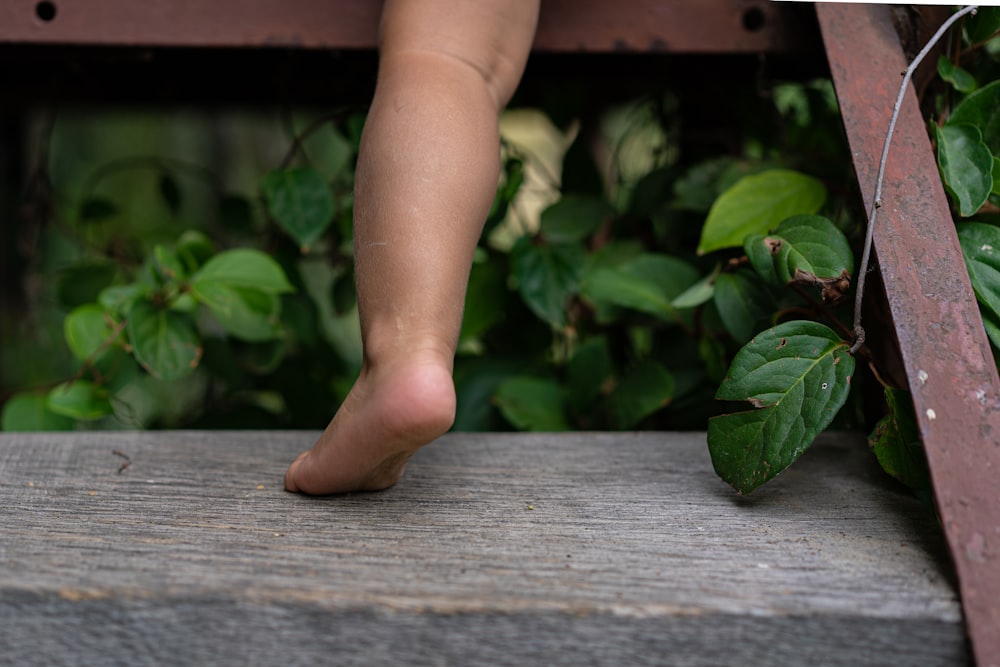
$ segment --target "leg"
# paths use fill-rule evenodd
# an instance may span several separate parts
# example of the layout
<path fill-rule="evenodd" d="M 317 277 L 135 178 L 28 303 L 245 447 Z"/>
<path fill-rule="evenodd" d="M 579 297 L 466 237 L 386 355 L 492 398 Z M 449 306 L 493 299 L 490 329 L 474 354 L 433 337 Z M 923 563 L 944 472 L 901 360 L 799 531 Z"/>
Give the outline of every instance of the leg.
<path fill-rule="evenodd" d="M 287 490 L 315 494 L 384 489 L 396 483 L 413 452 L 450 429 L 455 413 L 455 393 L 451 375 L 471 259 L 496 188 L 499 168 L 498 115 L 517 85 L 531 46 L 539 0 L 482 0 L 454 3 L 437 0 L 387 0 L 383 12 L 378 84 L 362 140 L 356 179 L 355 204 L 355 262 L 364 354 L 362 372 L 343 404 L 315 446 L 295 460 L 284 477 Z"/>

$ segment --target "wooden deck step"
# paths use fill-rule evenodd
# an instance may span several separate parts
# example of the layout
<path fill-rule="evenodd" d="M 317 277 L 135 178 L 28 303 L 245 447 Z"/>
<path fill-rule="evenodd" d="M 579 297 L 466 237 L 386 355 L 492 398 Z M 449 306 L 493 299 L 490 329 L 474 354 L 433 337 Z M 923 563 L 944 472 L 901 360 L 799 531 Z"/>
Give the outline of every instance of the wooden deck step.
<path fill-rule="evenodd" d="M 258 664 L 435 665 L 961 665 L 967 662 L 961 618 L 938 525 L 931 511 L 884 478 L 858 435 L 824 436 L 792 469 L 751 497 L 739 498 L 713 474 L 702 434 L 451 434 L 416 455 L 401 483 L 387 492 L 315 499 L 288 494 L 280 487 L 284 465 L 316 435 L 303 432 L 74 433 L 70 434 L 0 434 L 0 664 L 243 665 Z"/>

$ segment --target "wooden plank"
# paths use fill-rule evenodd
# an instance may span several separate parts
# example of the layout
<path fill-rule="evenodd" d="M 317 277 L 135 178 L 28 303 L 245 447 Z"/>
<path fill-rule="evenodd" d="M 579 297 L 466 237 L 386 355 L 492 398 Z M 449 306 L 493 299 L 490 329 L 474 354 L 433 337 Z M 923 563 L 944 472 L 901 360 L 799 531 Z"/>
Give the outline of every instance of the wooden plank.
<path fill-rule="evenodd" d="M 207 3 L 200 0 L 90 0 L 86 2 L 0 0 L 0 43 L 65 44 L 119 46 L 196 47 L 284 47 L 318 49 L 374 48 L 380 3 L 370 0 L 216 0 Z M 542 51 L 775 52 L 815 48 L 803 21 L 815 33 L 815 26 L 803 8 L 751 0 L 630 0 L 624 3 L 608 3 L 603 0 L 544 0 L 535 48 Z"/>
<path fill-rule="evenodd" d="M 739 498 L 713 474 L 702 433 L 448 435 L 417 454 L 401 483 L 385 493 L 314 499 L 288 494 L 280 486 L 285 464 L 316 435 L 302 432 L 0 434 L 0 662 L 7 664 L 168 664 L 645 665 L 961 665 L 966 659 L 960 615 L 934 514 L 881 475 L 860 436 L 826 436 L 793 467 L 752 497 Z"/>
<path fill-rule="evenodd" d="M 905 96 L 888 158 L 874 242 L 887 299 L 932 476 L 936 500 L 957 572 L 968 628 L 979 667 L 1000 667 L 1000 499 L 997 482 L 1000 471 L 1000 380 L 971 285 L 922 114 L 912 87 Z M 817 11 L 866 209 L 871 208 L 879 159 L 906 62 L 886 6 L 819 4 Z"/>

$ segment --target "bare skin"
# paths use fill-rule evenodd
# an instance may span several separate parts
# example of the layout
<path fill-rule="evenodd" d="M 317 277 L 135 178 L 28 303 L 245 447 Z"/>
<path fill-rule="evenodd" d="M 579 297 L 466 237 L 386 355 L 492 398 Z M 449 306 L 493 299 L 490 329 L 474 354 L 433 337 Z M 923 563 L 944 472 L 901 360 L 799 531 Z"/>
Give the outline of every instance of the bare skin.
<path fill-rule="evenodd" d="M 285 487 L 290 491 L 318 495 L 388 488 L 398 481 L 408 460 L 420 448 L 447 431 L 454 421 L 456 400 L 452 372 L 472 256 L 495 192 L 499 171 L 498 117 L 520 80 L 533 37 L 539 0 L 480 0 L 456 3 L 445 0 L 387 0 L 383 9 L 378 84 L 362 140 L 355 187 L 355 266 L 364 355 L 361 374 L 334 418 L 311 450 L 300 455 L 285 473 Z"/>

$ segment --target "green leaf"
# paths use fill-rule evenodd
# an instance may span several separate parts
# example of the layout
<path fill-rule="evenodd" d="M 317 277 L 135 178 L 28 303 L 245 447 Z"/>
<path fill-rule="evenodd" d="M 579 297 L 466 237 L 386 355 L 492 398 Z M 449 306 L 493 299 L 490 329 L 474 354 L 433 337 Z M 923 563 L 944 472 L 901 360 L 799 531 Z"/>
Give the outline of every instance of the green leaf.
<path fill-rule="evenodd" d="M 0 430 L 15 432 L 60 431 L 72 430 L 74 426 L 74 421 L 67 417 L 55 413 L 48 409 L 46 396 L 32 393 L 20 393 L 14 395 L 4 404 L 0 421 Z"/>
<path fill-rule="evenodd" d="M 582 283 L 587 283 L 599 270 L 616 268 L 642 254 L 644 250 L 642 245 L 633 241 L 612 241 L 597 249 L 588 255 L 584 264 Z M 593 305 L 595 310 L 595 320 L 600 324 L 610 324 L 619 319 L 624 313 L 623 309 L 606 301 L 594 301 Z"/>
<path fill-rule="evenodd" d="M 1000 195 L 1000 157 L 993 157 L 993 163 L 992 174 L 993 182 L 992 195 Z"/>
<path fill-rule="evenodd" d="M 981 132 L 982 140 L 994 154 L 1000 154 L 1000 79 L 986 85 L 967 96 L 954 110 L 946 122 L 945 127 L 966 124 L 974 125 Z"/>
<path fill-rule="evenodd" d="M 565 431 L 571 429 L 565 418 L 562 391 L 558 384 L 551 380 L 525 376 L 516 376 L 506 380 L 500 384 L 494 397 L 494 401 L 505 418 L 518 429 L 528 431 Z"/>
<path fill-rule="evenodd" d="M 184 280 L 187 276 L 187 272 L 182 262 L 177 253 L 173 250 L 161 245 L 157 245 L 154 249 L 154 265 L 158 274 L 166 281 L 177 281 Z"/>
<path fill-rule="evenodd" d="M 889 412 L 883 419 L 878 422 L 869 437 L 869 442 L 882 468 L 890 475 L 909 487 L 920 495 L 929 498 L 932 488 L 926 459 L 918 428 L 910 394 L 903 390 L 886 388 L 884 392 Z"/>
<path fill-rule="evenodd" d="M 127 285 L 108 287 L 101 291 L 97 297 L 98 304 L 107 312 L 116 315 L 123 315 L 128 312 L 137 301 L 149 295 L 150 287 L 143 283 L 134 283 Z"/>
<path fill-rule="evenodd" d="M 748 236 L 744 243 L 744 248 L 752 266 L 767 281 L 776 285 L 782 285 L 792 282 L 815 285 L 820 288 L 825 302 L 834 304 L 843 297 L 850 285 L 850 277 L 853 272 L 853 253 L 845 236 L 832 222 L 821 216 L 793 216 L 782 222 L 772 234 Z"/>
<path fill-rule="evenodd" d="M 1000 320 L 1000 228 L 989 224 L 976 222 L 957 223 L 957 232 L 972 286 L 977 299 L 992 315 L 993 320 Z"/>
<path fill-rule="evenodd" d="M 935 130 L 939 170 L 946 189 L 958 206 L 960 215 L 967 217 L 974 215 L 988 198 L 993 186 L 992 178 L 993 158 L 989 148 L 982 140 L 982 136 L 978 128 L 969 124 L 949 124 Z"/>
<path fill-rule="evenodd" d="M 147 301 L 138 301 L 129 312 L 126 329 L 135 358 L 151 375 L 162 380 L 174 380 L 190 374 L 198 365 L 202 352 L 199 338 L 190 317 L 176 311 L 159 309 Z"/>
<path fill-rule="evenodd" d="M 207 284 L 217 284 L 233 288 L 249 288 L 273 294 L 278 293 L 293 292 L 294 288 L 290 283 L 281 267 L 274 259 L 262 252 L 252 249 L 236 249 L 223 252 L 211 258 L 191 278 L 192 288 L 196 295 Z"/>
<path fill-rule="evenodd" d="M 198 292 L 198 299 L 210 309 L 229 334 L 246 341 L 261 342 L 282 337 L 282 330 L 279 324 L 279 316 L 282 303 L 277 295 L 251 288 L 233 287 L 218 283 L 202 283 Z"/>
<path fill-rule="evenodd" d="M 310 168 L 276 169 L 267 174 L 261 187 L 270 216 L 305 250 L 319 239 L 333 221 L 335 205 L 331 189 L 321 174 Z"/>
<path fill-rule="evenodd" d="M 181 235 L 177 245 L 176 253 L 183 263 L 187 274 L 193 273 L 197 270 L 212 257 L 215 251 L 214 244 L 205 234 L 195 230 L 188 230 Z"/>
<path fill-rule="evenodd" d="M 102 348 L 110 348 L 109 342 L 113 335 L 109 322 L 109 318 L 101 307 L 95 304 L 88 304 L 75 309 L 64 319 L 64 333 L 69 347 L 76 358 L 82 361 L 88 360 Z"/>
<path fill-rule="evenodd" d="M 721 264 L 719 264 L 712 273 L 706 276 L 684 291 L 672 301 L 672 307 L 679 309 L 684 309 L 697 307 L 709 301 L 713 298 L 715 289 L 715 282 L 721 271 Z"/>
<path fill-rule="evenodd" d="M 46 405 L 49 410 L 58 415 L 80 420 L 95 420 L 112 414 L 113 410 L 106 391 L 85 380 L 77 380 L 72 382 L 64 383 L 51 390 L 46 398 Z"/>
<path fill-rule="evenodd" d="M 830 329 L 816 322 L 794 321 L 781 324 L 758 335 L 735 356 L 727 378 L 720 387 L 716 397 L 722 400 L 751 402 L 753 410 L 714 417 L 709 421 L 708 443 L 715 471 L 740 493 L 747 493 L 776 476 L 803 453 L 819 433 L 829 425 L 848 397 L 855 360 L 849 353 L 849 346 Z"/>
<path fill-rule="evenodd" d="M 660 254 L 646 253 L 633 258 L 614 268 L 597 270 L 584 278 L 582 294 L 596 304 L 611 304 L 634 309 L 669 320 L 673 319 L 676 313 L 673 301 L 700 279 L 700 274 L 694 267 L 680 259 Z"/>
<path fill-rule="evenodd" d="M 1000 316 L 995 315 L 986 307 L 980 304 L 980 311 L 983 321 L 984 327 L 991 344 L 995 351 L 995 357 L 1000 351 Z"/>
<path fill-rule="evenodd" d="M 974 77 L 966 70 L 955 64 L 947 57 L 942 55 L 938 58 L 937 69 L 939 74 L 943 80 L 949 83 L 958 91 L 964 93 L 972 92 L 978 85 Z"/>
<path fill-rule="evenodd" d="M 761 281 L 744 270 L 734 273 L 725 273 L 719 276 L 715 285 L 714 300 L 718 314 L 727 331 L 737 343 L 742 344 L 748 341 L 759 331 L 769 323 L 771 315 L 777 308 L 773 295 Z"/>
<path fill-rule="evenodd" d="M 583 341 L 574 352 L 566 367 L 567 400 L 575 411 L 582 412 L 588 409 L 596 398 L 602 393 L 605 384 L 613 374 L 614 369 L 606 337 L 598 336 Z"/>
<path fill-rule="evenodd" d="M 607 219 L 615 214 L 614 208 L 604 200 L 595 196 L 573 195 L 565 195 L 561 199 L 544 210 L 541 215 L 540 230 L 542 237 L 551 243 L 565 243 L 581 241 L 597 230 Z"/>
<path fill-rule="evenodd" d="M 616 428 L 623 430 L 633 428 L 643 419 L 669 404 L 674 395 L 675 383 L 673 376 L 661 364 L 648 359 L 642 361 L 628 372 L 615 388 L 609 398 L 609 406 Z"/>
<path fill-rule="evenodd" d="M 789 170 L 775 169 L 743 177 L 721 195 L 713 205 L 703 228 L 697 254 L 703 254 L 725 248 L 742 246 L 745 238 L 752 234 L 763 234 L 772 229 L 781 221 L 794 215 L 816 213 L 825 201 L 826 191 L 822 183 L 811 177 Z"/>
<path fill-rule="evenodd" d="M 965 28 L 970 44 L 977 44 L 986 41 L 1000 29 L 1000 7 L 986 7 L 980 6 L 974 15 L 966 19 L 965 24 Z"/>
<path fill-rule="evenodd" d="M 567 322 L 566 307 L 569 299 L 578 289 L 586 254 L 582 246 L 574 243 L 546 245 L 537 245 L 530 237 L 522 237 L 515 244 L 511 251 L 512 273 L 517 280 L 519 292 L 527 306 L 540 318 L 556 328 L 566 327 Z"/>

